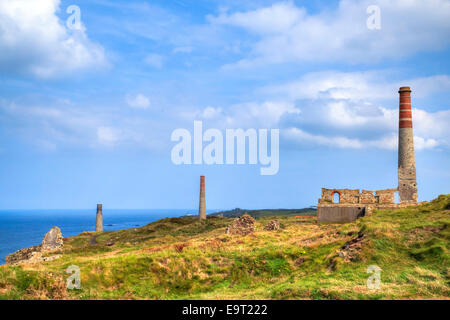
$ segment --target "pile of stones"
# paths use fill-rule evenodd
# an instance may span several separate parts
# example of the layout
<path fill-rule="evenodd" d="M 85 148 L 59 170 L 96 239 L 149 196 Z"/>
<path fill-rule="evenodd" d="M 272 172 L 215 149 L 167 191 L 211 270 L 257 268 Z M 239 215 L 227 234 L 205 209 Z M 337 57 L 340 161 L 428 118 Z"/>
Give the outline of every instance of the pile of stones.
<path fill-rule="evenodd" d="M 275 220 L 270 221 L 268 225 L 266 225 L 264 229 L 269 231 L 273 231 L 281 229 L 280 228 L 280 224 L 279 220 L 275 219 Z"/>
<path fill-rule="evenodd" d="M 235 235 L 246 235 L 255 231 L 255 219 L 250 216 L 251 215 L 245 214 L 242 217 L 238 218 L 236 218 L 230 226 L 228 226 L 226 230 L 226 234 Z"/>

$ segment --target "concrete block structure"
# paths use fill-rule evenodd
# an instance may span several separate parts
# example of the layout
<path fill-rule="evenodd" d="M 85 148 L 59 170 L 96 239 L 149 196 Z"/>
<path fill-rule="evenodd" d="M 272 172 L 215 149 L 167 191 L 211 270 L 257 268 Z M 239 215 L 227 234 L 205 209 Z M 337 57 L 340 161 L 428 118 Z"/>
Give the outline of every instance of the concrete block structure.
<path fill-rule="evenodd" d="M 335 207 L 329 206 L 331 207 L 321 207 L 320 214 L 318 218 L 320 222 L 333 223 L 341 223 L 350 222 L 356 220 L 356 219 L 365 215 L 365 207 L 360 206 L 356 207 Z"/>
<path fill-rule="evenodd" d="M 199 219 L 204 220 L 202 219 L 206 219 L 206 213 L 205 194 L 205 176 L 201 176 L 200 179 L 200 190 L 199 209 Z"/>
<path fill-rule="evenodd" d="M 103 230 L 103 221 L 102 208 L 102 204 L 97 204 L 96 224 L 95 232 L 102 232 Z"/>
<path fill-rule="evenodd" d="M 412 123 L 411 100 L 411 91 L 410 87 L 401 87 L 399 90 L 400 99 L 399 104 L 399 134 L 398 157 L 398 187 L 389 189 L 375 190 L 343 189 L 332 189 L 322 188 L 321 198 L 318 199 L 318 222 L 349 222 L 365 215 L 370 214 L 375 209 L 395 209 L 417 204 L 417 188 Z M 399 195 L 399 204 L 395 200 L 395 194 L 397 191 Z M 338 200 L 334 199 L 337 194 Z"/>

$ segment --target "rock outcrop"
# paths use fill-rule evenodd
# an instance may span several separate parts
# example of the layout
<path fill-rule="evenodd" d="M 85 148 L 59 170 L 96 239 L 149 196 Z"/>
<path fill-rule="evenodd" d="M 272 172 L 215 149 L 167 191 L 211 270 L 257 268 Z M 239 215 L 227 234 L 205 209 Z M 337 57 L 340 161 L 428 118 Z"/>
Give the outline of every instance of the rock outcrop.
<path fill-rule="evenodd" d="M 255 231 L 255 219 L 250 216 L 251 215 L 245 214 L 241 217 L 235 219 L 231 225 L 227 227 L 226 232 L 227 234 L 234 235 L 246 235 Z"/>
<path fill-rule="evenodd" d="M 47 251 L 55 250 L 63 247 L 63 239 L 61 231 L 59 227 L 55 226 L 53 227 L 52 227 L 50 231 L 45 235 L 41 245 L 42 246 L 42 250 Z"/>
<path fill-rule="evenodd" d="M 346 262 L 352 261 L 356 259 L 358 256 L 364 244 L 365 239 L 365 235 L 361 232 L 359 232 L 357 236 L 345 244 L 338 253 L 339 257 L 343 258 Z"/>
<path fill-rule="evenodd" d="M 63 248 L 63 239 L 61 231 L 59 227 L 55 226 L 48 232 L 46 234 L 41 244 L 37 246 L 32 246 L 32 247 L 19 250 L 7 256 L 5 259 L 6 264 L 11 265 L 26 264 L 24 263 L 31 264 L 54 260 L 62 256 L 59 254 L 51 256 L 43 256 L 44 254 Z"/>

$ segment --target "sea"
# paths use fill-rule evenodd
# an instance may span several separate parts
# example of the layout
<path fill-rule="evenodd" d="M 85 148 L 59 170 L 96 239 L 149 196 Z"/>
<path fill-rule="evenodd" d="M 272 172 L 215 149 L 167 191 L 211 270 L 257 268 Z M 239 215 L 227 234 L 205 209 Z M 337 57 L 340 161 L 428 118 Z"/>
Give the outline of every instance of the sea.
<path fill-rule="evenodd" d="M 77 235 L 85 231 L 95 231 L 96 209 L 92 210 L 0 210 L 0 264 L 4 264 L 7 255 L 21 249 L 40 244 L 45 234 L 54 226 L 58 226 L 61 230 L 63 237 L 68 237 Z M 104 231 L 120 230 L 124 229 L 140 227 L 160 219 L 168 217 L 178 217 L 186 215 L 197 215 L 198 211 L 194 209 L 157 209 L 141 210 L 103 209 L 103 226 Z M 208 210 L 207 213 L 215 212 L 213 210 Z"/>

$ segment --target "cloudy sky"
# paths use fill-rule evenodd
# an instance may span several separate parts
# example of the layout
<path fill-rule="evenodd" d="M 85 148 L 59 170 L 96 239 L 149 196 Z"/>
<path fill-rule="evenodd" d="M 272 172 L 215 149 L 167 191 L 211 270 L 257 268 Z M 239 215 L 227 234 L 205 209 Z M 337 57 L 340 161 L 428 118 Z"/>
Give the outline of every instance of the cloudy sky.
<path fill-rule="evenodd" d="M 298 208 L 316 204 L 322 187 L 379 189 L 397 187 L 397 153 L 398 87 L 407 85 L 412 89 L 417 174 L 420 200 L 429 200 L 440 194 L 450 192 L 450 0 L 444 0 L 344 0 L 338 1 L 190 0 L 114 1 L 102 0 L 0 0 L 0 209 L 95 208 L 95 203 L 103 203 L 105 208 L 197 208 L 198 202 L 199 174 L 206 174 L 207 207 L 211 209 L 234 208 Z M 203 120 L 203 127 L 223 130 L 237 128 L 280 128 L 280 161 L 278 175 L 260 176 L 259 165 L 173 165 L 170 156 L 174 143 L 169 139 L 176 128 L 185 128 L 192 132 L 194 120 Z M 380 28 L 367 28 L 368 7 L 375 5 L 380 9 Z M 80 21 L 75 16 L 74 5 L 80 8 Z"/>

